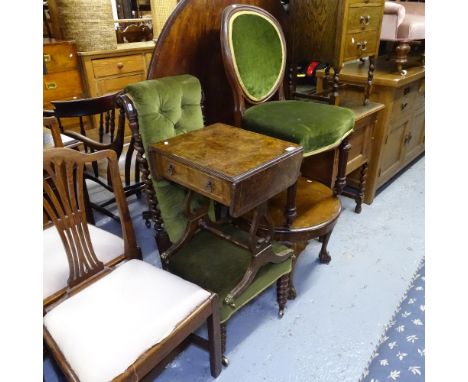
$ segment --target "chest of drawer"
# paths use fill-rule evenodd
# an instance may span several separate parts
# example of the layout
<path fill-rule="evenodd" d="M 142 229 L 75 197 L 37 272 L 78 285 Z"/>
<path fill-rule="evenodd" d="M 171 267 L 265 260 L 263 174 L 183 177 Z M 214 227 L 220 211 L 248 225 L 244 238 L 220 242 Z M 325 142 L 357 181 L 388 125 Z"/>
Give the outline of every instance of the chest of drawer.
<path fill-rule="evenodd" d="M 366 31 L 373 31 L 377 32 L 380 26 L 383 11 L 381 6 L 367 6 L 363 7 L 350 7 L 348 12 L 347 25 L 347 33 L 356 33 Z"/>
<path fill-rule="evenodd" d="M 401 119 L 405 119 L 410 117 L 415 105 L 416 95 L 418 87 L 418 83 L 414 82 L 396 90 L 394 95 L 394 99 L 391 111 L 391 121 L 396 121 Z"/>
<path fill-rule="evenodd" d="M 377 36 L 375 31 L 367 31 L 369 32 L 350 33 L 345 36 L 344 49 L 344 55 L 343 59 L 346 61 L 356 59 L 364 56 L 373 55 L 377 54 L 378 46 L 379 36 Z"/>
<path fill-rule="evenodd" d="M 145 72 L 145 61 L 143 55 L 129 55 L 127 56 L 115 57 L 98 59 L 92 60 L 93 73 L 95 78 L 101 78 L 114 75 L 131 73 L 138 72 Z"/>
<path fill-rule="evenodd" d="M 47 74 L 43 76 L 43 102 L 46 104 L 51 101 L 69 99 L 75 97 L 81 97 L 83 92 L 79 71 L 71 71 Z"/>
<path fill-rule="evenodd" d="M 66 42 L 58 44 L 43 44 L 43 57 L 45 66 L 45 70 L 47 74 L 67 71 L 77 69 L 78 67 L 78 63 L 75 45 L 71 43 Z"/>

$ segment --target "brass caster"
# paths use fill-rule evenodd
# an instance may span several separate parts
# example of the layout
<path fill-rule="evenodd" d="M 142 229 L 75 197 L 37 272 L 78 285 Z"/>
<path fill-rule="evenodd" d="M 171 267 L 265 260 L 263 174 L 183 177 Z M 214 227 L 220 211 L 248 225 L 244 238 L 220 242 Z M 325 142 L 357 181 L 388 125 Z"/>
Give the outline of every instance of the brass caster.
<path fill-rule="evenodd" d="M 284 314 L 284 309 L 280 309 L 278 313 L 278 315 L 280 319 L 283 318 Z"/>
<path fill-rule="evenodd" d="M 229 365 L 229 361 L 227 357 L 223 355 L 222 358 L 222 365 L 226 367 Z"/>

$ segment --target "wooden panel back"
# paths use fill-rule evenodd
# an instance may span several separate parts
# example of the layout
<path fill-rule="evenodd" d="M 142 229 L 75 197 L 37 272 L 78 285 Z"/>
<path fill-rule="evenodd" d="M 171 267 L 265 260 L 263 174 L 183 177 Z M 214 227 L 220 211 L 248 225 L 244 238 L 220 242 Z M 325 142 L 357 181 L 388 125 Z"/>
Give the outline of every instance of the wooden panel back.
<path fill-rule="evenodd" d="M 286 14 L 279 0 L 182 0 L 178 5 L 166 23 L 156 45 L 150 65 L 147 79 L 153 79 L 168 76 L 183 74 L 190 74 L 195 76 L 200 80 L 205 97 L 205 116 L 207 124 L 218 122 L 233 124 L 233 114 L 234 106 L 232 92 L 225 73 L 221 54 L 220 39 L 221 16 L 224 9 L 231 4 L 249 4 L 258 6 L 273 14 L 284 28 L 284 19 Z"/>

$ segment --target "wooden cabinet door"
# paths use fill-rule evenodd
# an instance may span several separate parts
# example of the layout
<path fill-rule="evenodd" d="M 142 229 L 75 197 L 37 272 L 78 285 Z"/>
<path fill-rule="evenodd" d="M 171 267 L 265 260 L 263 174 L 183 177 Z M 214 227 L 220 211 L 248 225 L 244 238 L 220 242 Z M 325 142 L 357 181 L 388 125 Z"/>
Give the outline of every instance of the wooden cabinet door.
<path fill-rule="evenodd" d="M 403 143 L 405 134 L 409 121 L 397 121 L 395 124 L 391 125 L 383 146 L 379 172 L 378 174 L 379 178 L 379 185 L 382 184 L 394 175 L 401 167 L 404 145 Z"/>
<path fill-rule="evenodd" d="M 405 134 L 405 151 L 403 160 L 405 164 L 409 162 L 419 155 L 424 149 L 425 137 L 425 113 L 424 108 L 414 113 L 411 120 L 407 130 Z"/>

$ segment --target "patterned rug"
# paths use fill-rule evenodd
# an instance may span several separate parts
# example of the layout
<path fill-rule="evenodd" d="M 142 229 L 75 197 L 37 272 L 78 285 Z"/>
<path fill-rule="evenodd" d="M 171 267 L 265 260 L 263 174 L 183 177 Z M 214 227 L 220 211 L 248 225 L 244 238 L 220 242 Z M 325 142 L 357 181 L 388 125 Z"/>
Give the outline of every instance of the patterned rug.
<path fill-rule="evenodd" d="M 424 259 L 414 277 L 410 286 L 393 318 L 387 326 L 385 333 L 371 359 L 368 368 L 363 372 L 360 382 L 367 382 L 400 381 L 405 382 L 424 381 L 425 373 L 425 292 L 425 264 Z"/>

